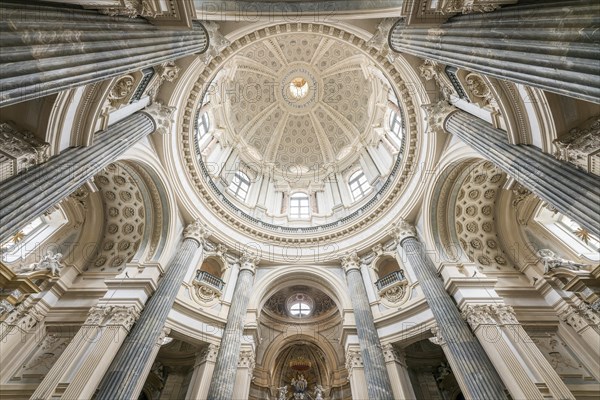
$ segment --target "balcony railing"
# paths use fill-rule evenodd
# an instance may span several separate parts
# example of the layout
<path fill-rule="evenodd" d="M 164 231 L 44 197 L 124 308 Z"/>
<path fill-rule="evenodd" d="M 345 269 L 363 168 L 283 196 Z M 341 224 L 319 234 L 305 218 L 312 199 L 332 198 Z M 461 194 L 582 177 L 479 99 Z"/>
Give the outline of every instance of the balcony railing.
<path fill-rule="evenodd" d="M 195 281 L 207 284 L 213 287 L 219 291 L 222 292 L 224 286 L 224 282 L 219 278 L 205 271 L 198 270 L 196 274 Z"/>
<path fill-rule="evenodd" d="M 405 278 L 402 271 L 394 271 L 375 282 L 376 288 L 377 286 L 378 291 L 380 291 L 394 284 L 400 282 L 404 282 Z"/>

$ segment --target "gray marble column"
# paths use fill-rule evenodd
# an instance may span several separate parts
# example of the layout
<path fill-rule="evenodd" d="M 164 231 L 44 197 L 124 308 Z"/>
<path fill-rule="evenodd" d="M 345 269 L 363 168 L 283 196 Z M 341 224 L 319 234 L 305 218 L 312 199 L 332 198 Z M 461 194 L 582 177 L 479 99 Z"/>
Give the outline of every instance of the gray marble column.
<path fill-rule="evenodd" d="M 518 5 L 504 7 L 494 12 L 455 16 L 438 27 L 407 27 L 401 19 L 391 29 L 389 35 L 389 45 L 394 51 L 411 54 L 501 79 L 520 83 L 596 103 L 600 102 L 600 75 L 598 71 L 598 27 L 600 23 L 600 4 L 597 0 L 561 1 L 546 0 L 542 1 L 520 1 Z"/>
<path fill-rule="evenodd" d="M 441 334 L 447 344 L 449 352 L 456 361 L 456 368 L 453 373 L 458 374 L 458 381 L 463 383 L 461 388 L 466 398 L 475 400 L 492 399 L 497 400 L 508 399 L 504 389 L 504 385 L 481 345 L 469 328 L 452 298 L 445 290 L 443 280 L 438 276 L 437 269 L 426 254 L 422 245 L 417 238 L 417 233 L 415 228 L 404 220 L 401 220 L 393 226 L 391 233 L 398 241 L 403 248 L 409 264 L 414 271 L 424 295 L 437 323 Z"/>
<path fill-rule="evenodd" d="M 363 279 L 360 270 L 360 261 L 356 253 L 351 253 L 342 258 L 342 266 L 346 273 L 347 281 L 355 317 L 356 325 L 363 362 L 368 394 L 370 400 L 382 400 L 386 399 L 393 400 L 394 396 L 386 365 L 385 359 L 374 321 Z"/>
<path fill-rule="evenodd" d="M 140 381 L 147 379 L 143 373 L 148 363 L 154 362 L 149 358 L 157 341 L 160 337 L 184 277 L 198 251 L 201 251 L 204 240 L 210 235 L 210 231 L 202 224 L 200 220 L 196 220 L 185 228 L 183 235 L 184 239 L 171 261 L 155 292 L 144 307 L 140 317 L 133 327 L 110 366 L 99 387 L 96 399 L 101 400 L 130 399 L 137 399 L 136 388 L 141 388 Z"/>
<path fill-rule="evenodd" d="M 258 264 L 259 258 L 247 253 L 240 258 L 240 270 L 236 284 L 232 302 L 230 307 L 215 366 L 207 397 L 210 400 L 230 400 L 233 398 L 234 388 L 238 364 L 240 357 L 241 341 L 243 334 L 244 322 L 251 291 L 253 284 L 256 265 Z"/>
<path fill-rule="evenodd" d="M 22 1 L 2 1 L 0 8 L 2 19 L 0 26 L 0 44 L 2 48 L 0 55 L 0 107 L 52 94 L 70 88 L 84 85 L 114 77 L 189 55 L 207 51 L 209 38 L 205 28 L 197 21 L 191 30 L 171 30 L 161 29 L 142 18 L 113 17 L 74 6 L 62 6 L 54 4 L 28 4 Z"/>
<path fill-rule="evenodd" d="M 495 128 L 490 124 L 470 114 L 442 102 L 427 108 L 429 114 L 430 126 L 437 124 L 446 131 L 456 136 L 504 171 L 540 198 L 555 207 L 558 211 L 574 220 L 593 234 L 600 235 L 600 177 L 582 170 L 567 162 L 559 160 L 533 146 L 509 144 L 506 131 Z"/>
<path fill-rule="evenodd" d="M 166 108 L 156 103 L 144 110 L 134 114 L 96 134 L 92 146 L 68 148 L 45 163 L 36 165 L 27 171 L 0 183 L 0 243 L 5 241 L 30 221 L 44 212 L 70 194 L 129 149 L 142 138 L 157 130 L 161 131 L 167 129 L 163 125 L 169 121 L 160 112 Z"/>

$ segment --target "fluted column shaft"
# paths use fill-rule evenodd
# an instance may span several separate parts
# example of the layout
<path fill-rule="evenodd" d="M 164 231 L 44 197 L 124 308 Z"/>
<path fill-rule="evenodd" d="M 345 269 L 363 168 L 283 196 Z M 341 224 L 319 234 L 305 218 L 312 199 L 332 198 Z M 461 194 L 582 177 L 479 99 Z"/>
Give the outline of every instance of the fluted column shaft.
<path fill-rule="evenodd" d="M 403 21 L 398 21 L 390 31 L 389 44 L 394 51 L 411 54 L 501 79 L 520 83 L 596 103 L 600 102 L 600 76 L 598 72 L 597 54 L 598 28 L 600 21 L 600 4 L 595 0 L 549 0 L 544 2 L 532 1 L 506 7 L 494 12 L 455 16 L 438 27 L 406 27 Z"/>
<path fill-rule="evenodd" d="M 0 183 L 0 243 L 6 240 L 32 219 L 38 216 L 70 194 L 141 139 L 154 131 L 156 127 L 154 120 L 144 112 L 138 112 L 113 125 L 106 130 L 97 134 L 93 145 L 88 147 L 70 148 L 45 163 L 37 165 L 26 172 Z"/>
<path fill-rule="evenodd" d="M 205 52 L 208 47 L 208 33 L 200 23 L 196 22 L 192 30 L 162 30 L 142 18 L 112 17 L 76 7 L 41 4 L 25 4 L 21 1 L 3 1 L 0 7 L 2 18 L 0 25 L 0 43 L 3 49 L 0 55 L 0 107 L 56 93 L 63 90 L 96 82 L 128 73 L 188 55 Z"/>
<path fill-rule="evenodd" d="M 387 370 L 386 363 L 370 306 L 367 294 L 359 267 L 359 260 L 355 252 L 343 258 L 342 264 L 346 272 L 346 276 L 353 308 L 359 342 L 363 360 L 365 377 L 367 382 L 367 390 L 369 394 L 369 399 L 375 400 L 394 399 L 392 387 Z"/>
<path fill-rule="evenodd" d="M 141 388 L 140 381 L 146 379 L 144 372 L 149 361 L 156 343 L 160 337 L 184 277 L 203 241 L 210 233 L 198 220 L 184 229 L 185 238 L 170 263 L 154 294 L 148 301 L 138 320 L 125 340 L 100 385 L 96 400 L 127 400 L 137 398 Z"/>
<path fill-rule="evenodd" d="M 235 291 L 228 315 L 210 385 L 207 398 L 210 400 L 230 400 L 233 398 L 234 388 L 238 364 L 240 358 L 241 340 L 243 335 L 244 321 L 254 279 L 254 272 L 258 259 L 245 256 L 242 258 L 240 271 L 236 282 Z"/>
<path fill-rule="evenodd" d="M 445 130 L 459 138 L 539 197 L 553 206 L 563 214 L 571 218 L 595 235 L 600 235 L 600 178 L 577 168 L 566 162 L 558 160 L 552 156 L 532 146 L 520 145 L 515 145 L 508 143 L 506 132 L 496 128 L 484 121 L 463 111 L 455 111 L 450 114 L 445 121 L 444 126 Z"/>
<path fill-rule="evenodd" d="M 424 295 L 438 325 L 440 332 L 456 362 L 455 374 L 459 374 L 464 387 L 461 388 L 466 398 L 475 400 L 492 399 L 507 399 L 504 389 L 504 385 L 481 345 L 475 337 L 464 320 L 450 295 L 446 292 L 442 279 L 438 276 L 436 268 L 426 254 L 422 245 L 416 237 L 416 231 L 403 220 L 397 225 L 395 234 L 398 239 L 423 291 Z"/>

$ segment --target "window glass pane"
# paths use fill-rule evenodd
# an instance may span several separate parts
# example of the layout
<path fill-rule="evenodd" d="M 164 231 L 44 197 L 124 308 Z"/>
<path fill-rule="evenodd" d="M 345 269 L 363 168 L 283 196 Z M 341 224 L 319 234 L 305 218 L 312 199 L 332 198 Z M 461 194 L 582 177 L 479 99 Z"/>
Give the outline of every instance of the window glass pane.
<path fill-rule="evenodd" d="M 363 197 L 370 191 L 371 187 L 362 171 L 357 171 L 350 177 L 349 182 L 349 186 L 354 199 L 357 200 Z"/>
<path fill-rule="evenodd" d="M 229 188 L 236 196 L 242 200 L 245 200 L 249 189 L 250 180 L 247 175 L 240 171 L 235 173 L 230 185 Z"/>
<path fill-rule="evenodd" d="M 308 195 L 304 193 L 295 193 L 290 198 L 290 216 L 293 218 L 307 218 L 310 216 L 309 199 Z"/>

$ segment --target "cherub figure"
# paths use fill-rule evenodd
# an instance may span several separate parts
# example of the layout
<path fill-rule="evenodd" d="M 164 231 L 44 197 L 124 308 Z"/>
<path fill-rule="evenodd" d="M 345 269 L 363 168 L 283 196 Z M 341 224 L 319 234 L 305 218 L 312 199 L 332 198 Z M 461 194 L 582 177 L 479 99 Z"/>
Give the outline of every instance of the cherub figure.
<path fill-rule="evenodd" d="M 287 390 L 287 385 L 277 388 L 278 392 L 278 400 L 287 400 L 287 394 L 288 388 Z"/>
<path fill-rule="evenodd" d="M 575 271 L 577 271 L 588 266 L 588 265 L 579 263 L 561 258 L 556 256 L 554 252 L 548 249 L 541 249 L 537 251 L 537 255 L 544 266 L 544 273 L 548 273 L 554 269 L 559 268 L 563 268 Z"/>
<path fill-rule="evenodd" d="M 19 272 L 32 272 L 45 269 L 51 272 L 51 276 L 59 276 L 62 266 L 60 263 L 62 259 L 63 255 L 60 253 L 55 253 L 49 249 L 46 254 L 39 262 L 28 265 L 30 266 L 22 267 Z"/>
<path fill-rule="evenodd" d="M 319 384 L 315 385 L 314 393 L 315 397 L 315 400 L 323 400 L 323 391 L 324 391 L 323 387 Z"/>

